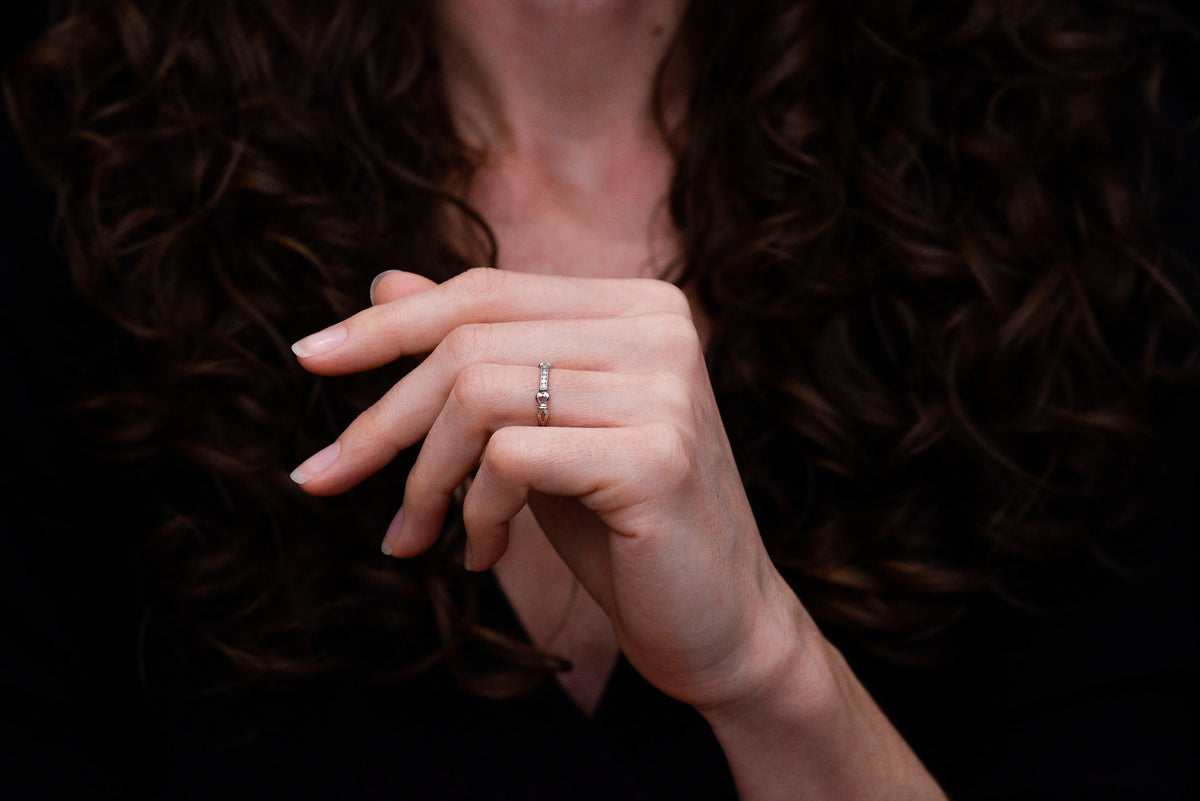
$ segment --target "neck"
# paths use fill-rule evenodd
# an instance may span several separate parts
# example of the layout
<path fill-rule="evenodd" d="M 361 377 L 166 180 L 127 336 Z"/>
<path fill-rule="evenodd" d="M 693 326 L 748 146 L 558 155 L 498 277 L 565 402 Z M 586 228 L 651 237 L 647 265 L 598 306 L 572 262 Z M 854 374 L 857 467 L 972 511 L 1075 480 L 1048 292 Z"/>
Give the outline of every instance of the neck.
<path fill-rule="evenodd" d="M 630 137 L 661 139 L 655 114 L 656 75 L 669 50 L 687 0 L 441 0 L 434 4 L 445 91 L 466 145 L 486 152 L 489 158 L 550 159 L 610 145 L 628 146 Z M 663 109 L 670 123 L 682 97 L 677 65 L 668 64 L 664 84 Z"/>

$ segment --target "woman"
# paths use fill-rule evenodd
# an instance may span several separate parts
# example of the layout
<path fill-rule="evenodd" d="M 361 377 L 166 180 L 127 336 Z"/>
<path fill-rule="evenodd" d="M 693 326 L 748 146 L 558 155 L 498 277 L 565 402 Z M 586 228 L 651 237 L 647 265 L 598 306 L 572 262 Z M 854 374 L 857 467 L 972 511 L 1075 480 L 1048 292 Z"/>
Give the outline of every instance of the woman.
<path fill-rule="evenodd" d="M 1157 14 L 1135 7 L 1014 4 L 595 2 L 573 4 L 450 0 L 428 4 L 77 3 L 9 72 L 10 110 L 28 153 L 54 186 L 74 285 L 116 353 L 87 370 L 73 420 L 126 471 L 103 488 L 104 559 L 142 584 L 132 598 L 108 588 L 97 618 L 116 640 L 78 648 L 139 721 L 135 742 L 88 748 L 101 775 L 139 793 L 585 797 L 925 798 L 968 797 L 1089 791 L 1185 793 L 1186 750 L 1173 683 L 1193 665 L 1166 599 L 1150 596 L 1137 633 L 1161 634 L 1147 664 L 1122 662 L 1087 678 L 1073 662 L 1122 656 L 1087 633 L 1114 603 L 1133 610 L 1146 585 L 1097 565 L 1089 550 L 1144 570 L 1146 554 L 1119 552 L 1157 519 L 1134 517 L 1155 473 L 1151 424 L 1163 375 L 1191 371 L 1197 348 L 1186 274 L 1166 270 L 1150 202 L 1131 187 L 1158 166 L 1140 162 L 1161 59 L 1149 45 Z M 1158 683 L 1134 721 L 1121 682 Z M 44 704 L 91 694 L 75 676 L 44 691 Z M 18 681 L 33 684 L 57 651 L 42 646 Z M 1083 704 L 1060 686 L 1055 670 L 1092 682 Z M 1112 748 L 1132 749 L 1108 775 L 1095 762 Z M 1151 542 L 1173 546 L 1179 531 L 1163 523 Z M 1038 740 L 1071 737 L 1075 757 Z M 1179 574 L 1156 572 L 1156 587 L 1180 587 Z M 58 626 L 55 609 L 36 613 L 42 630 Z M 48 525 L 74 537 L 66 514 Z M 1061 632 L 1082 636 L 1075 655 Z"/>

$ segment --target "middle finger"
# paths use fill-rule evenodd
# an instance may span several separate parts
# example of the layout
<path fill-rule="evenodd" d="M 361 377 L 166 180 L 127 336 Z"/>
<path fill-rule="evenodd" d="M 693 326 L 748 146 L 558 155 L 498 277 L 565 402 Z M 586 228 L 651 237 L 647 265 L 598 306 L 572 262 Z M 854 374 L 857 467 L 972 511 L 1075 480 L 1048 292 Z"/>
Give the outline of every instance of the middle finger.
<path fill-rule="evenodd" d="M 345 491 L 390 462 L 402 450 L 416 443 L 430 428 L 440 412 L 460 371 L 472 363 L 532 365 L 550 361 L 556 368 L 640 373 L 673 371 L 685 375 L 703 368 L 703 353 L 692 321 L 674 313 L 653 313 L 634 317 L 592 320 L 515 322 L 461 326 L 446 337 L 434 352 L 352 422 L 339 438 L 336 460 L 316 476 L 305 476 L 304 489 L 311 494 L 326 495 Z"/>

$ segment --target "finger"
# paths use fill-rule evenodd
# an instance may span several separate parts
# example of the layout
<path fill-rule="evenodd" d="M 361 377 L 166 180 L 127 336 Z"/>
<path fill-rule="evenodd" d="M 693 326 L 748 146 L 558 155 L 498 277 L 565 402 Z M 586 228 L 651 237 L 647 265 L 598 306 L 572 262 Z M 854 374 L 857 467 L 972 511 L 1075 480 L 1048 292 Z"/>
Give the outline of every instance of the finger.
<path fill-rule="evenodd" d="M 463 518 L 470 546 L 470 570 L 488 570 L 502 556 L 507 545 L 508 523 L 528 501 L 530 492 L 575 499 L 607 524 L 605 537 L 594 531 L 567 531 L 557 527 L 544 527 L 547 537 L 584 586 L 605 609 L 609 610 L 608 564 L 610 549 L 619 543 L 614 537 L 629 543 L 648 535 L 649 503 L 680 482 L 690 470 L 678 429 L 663 422 L 644 425 L 604 429 L 506 427 L 495 433 L 489 441 L 477 473 L 464 500 Z"/>
<path fill-rule="evenodd" d="M 535 421 L 538 368 L 492 364 L 472 364 L 460 372 L 444 406 L 427 435 L 405 484 L 402 526 L 385 537 L 383 551 L 403 558 L 424 551 L 437 539 L 455 490 L 466 480 L 479 462 L 490 437 L 505 426 L 532 426 Z M 561 427 L 611 427 L 661 420 L 678 420 L 690 412 L 691 400 L 677 375 L 667 373 L 631 374 L 554 369 L 550 425 Z"/>
<path fill-rule="evenodd" d="M 305 368 L 320 375 L 338 375 L 374 368 L 393 361 L 402 356 L 429 352 L 453 330 L 466 324 L 523 320 L 586 319 L 625 317 L 655 312 L 670 312 L 691 319 L 691 311 L 687 296 L 670 282 L 653 279 L 583 278 L 540 275 L 481 268 L 467 271 L 443 283 L 387 303 L 378 303 L 327 329 L 300 340 L 292 346 Z"/>
<path fill-rule="evenodd" d="M 320 472 L 306 462 L 293 475 L 309 494 L 327 495 L 345 491 L 390 462 L 400 451 L 413 445 L 429 431 L 449 395 L 457 375 L 471 363 L 532 365 L 549 360 L 557 368 L 636 373 L 675 372 L 692 381 L 703 381 L 704 359 L 698 336 L 690 321 L 677 315 L 660 313 L 619 320 L 592 320 L 503 323 L 466 326 L 455 330 L 433 353 L 352 422 L 339 438 L 336 459 L 315 462 Z"/>
<path fill-rule="evenodd" d="M 372 305 L 378 305 L 391 302 L 436 287 L 437 283 L 423 276 L 414 273 L 397 270 L 387 270 L 376 276 L 371 285 L 370 294 Z"/>

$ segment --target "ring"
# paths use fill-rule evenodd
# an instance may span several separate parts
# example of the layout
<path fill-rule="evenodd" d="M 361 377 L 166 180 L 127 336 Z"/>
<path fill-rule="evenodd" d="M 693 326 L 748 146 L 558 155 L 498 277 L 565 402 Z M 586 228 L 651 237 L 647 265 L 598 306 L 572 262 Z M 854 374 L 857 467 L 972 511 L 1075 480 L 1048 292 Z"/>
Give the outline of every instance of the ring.
<path fill-rule="evenodd" d="M 535 396 L 537 404 L 537 421 L 539 426 L 543 426 L 547 425 L 549 416 L 548 407 L 550 396 L 548 385 L 549 371 L 551 367 L 551 363 L 539 363 L 540 374 L 539 383 L 539 388 Z"/>

